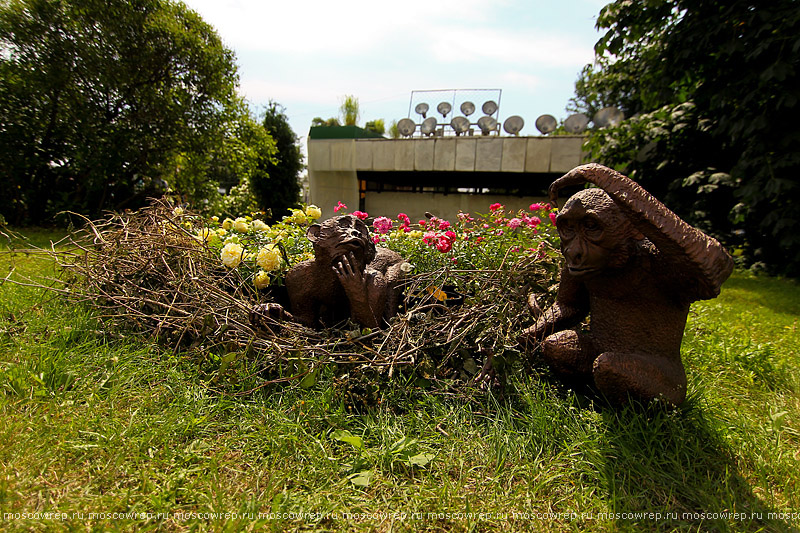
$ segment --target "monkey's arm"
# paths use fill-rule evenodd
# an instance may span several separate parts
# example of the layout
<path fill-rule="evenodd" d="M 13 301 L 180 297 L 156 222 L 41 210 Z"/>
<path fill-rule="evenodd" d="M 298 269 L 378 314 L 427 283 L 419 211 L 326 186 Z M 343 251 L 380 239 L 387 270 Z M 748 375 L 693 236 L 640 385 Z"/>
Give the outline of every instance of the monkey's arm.
<path fill-rule="evenodd" d="M 585 286 L 570 275 L 566 268 L 562 268 L 560 281 L 555 302 L 539 316 L 534 324 L 524 330 L 518 339 L 519 343 L 524 346 L 530 344 L 534 341 L 540 340 L 555 332 L 560 331 L 576 325 L 589 314 L 589 298 Z"/>
<path fill-rule="evenodd" d="M 592 163 L 577 167 L 552 183 L 549 190 L 551 203 L 555 205 L 559 188 L 589 182 L 603 189 L 629 218 L 634 226 L 656 246 L 666 260 L 675 261 L 677 266 L 684 270 L 681 277 L 685 279 L 692 277 L 697 281 L 697 290 L 699 299 L 709 299 L 718 295 L 722 284 L 730 275 L 734 265 L 732 259 L 719 242 L 686 223 L 667 207 L 632 180 L 622 174 L 600 164 Z M 696 275 L 688 277 L 686 270 Z"/>
<path fill-rule="evenodd" d="M 339 264 L 332 268 L 338 277 L 347 296 L 350 304 L 350 310 L 352 318 L 364 327 L 375 328 L 380 327 L 380 322 L 373 309 L 383 310 L 385 303 L 385 291 L 380 291 L 381 287 L 374 287 L 374 282 L 378 281 L 365 272 L 355 268 L 356 262 L 355 258 L 350 253 L 350 259 L 346 255 Z"/>

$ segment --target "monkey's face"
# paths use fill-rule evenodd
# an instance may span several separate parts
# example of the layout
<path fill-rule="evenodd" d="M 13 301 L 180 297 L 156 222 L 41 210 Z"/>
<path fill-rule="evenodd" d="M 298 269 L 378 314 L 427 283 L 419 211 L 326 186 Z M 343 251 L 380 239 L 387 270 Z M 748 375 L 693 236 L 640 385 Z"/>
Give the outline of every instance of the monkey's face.
<path fill-rule="evenodd" d="M 357 217 L 350 215 L 344 215 L 331 218 L 320 224 L 314 224 L 307 230 L 307 235 L 313 244 L 316 260 L 327 262 L 332 265 L 338 263 L 346 255 L 352 253 L 355 257 L 358 264 L 357 268 L 364 270 L 367 264 L 374 259 L 376 252 L 375 246 L 370 238 L 367 226 Z"/>
<path fill-rule="evenodd" d="M 566 267 L 571 275 L 578 278 L 591 278 L 610 268 L 617 268 L 625 265 L 629 259 L 634 240 L 632 233 L 632 226 L 607 194 L 597 189 L 589 189 L 572 196 L 557 217 L 556 224 L 561 240 L 561 248 L 566 261 Z"/>

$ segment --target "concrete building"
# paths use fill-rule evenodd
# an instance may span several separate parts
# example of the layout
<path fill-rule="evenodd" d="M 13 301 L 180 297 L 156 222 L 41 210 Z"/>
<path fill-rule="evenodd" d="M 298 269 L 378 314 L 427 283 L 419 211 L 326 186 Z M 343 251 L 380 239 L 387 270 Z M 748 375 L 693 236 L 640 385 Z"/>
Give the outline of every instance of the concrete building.
<path fill-rule="evenodd" d="M 532 202 L 545 200 L 547 188 L 553 180 L 585 161 L 586 154 L 583 150 L 584 136 L 525 137 L 471 136 L 393 139 L 366 137 L 358 127 L 340 128 L 311 128 L 308 144 L 309 201 L 323 209 L 323 217 L 333 216 L 333 207 L 341 200 L 352 211 L 359 209 L 373 216 L 393 216 L 402 211 L 415 220 L 422 218 L 427 211 L 444 218 L 453 218 L 459 211 L 487 213 L 490 204 L 498 202 L 512 209 L 527 208 Z"/>

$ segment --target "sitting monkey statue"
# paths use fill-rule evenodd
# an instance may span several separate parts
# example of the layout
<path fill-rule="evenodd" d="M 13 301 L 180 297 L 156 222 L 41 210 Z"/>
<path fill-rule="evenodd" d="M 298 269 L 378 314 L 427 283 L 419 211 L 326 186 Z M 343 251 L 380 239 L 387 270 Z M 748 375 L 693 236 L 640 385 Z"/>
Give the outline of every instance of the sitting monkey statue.
<path fill-rule="evenodd" d="M 251 311 L 250 318 L 253 325 L 260 326 L 266 315 L 275 319 L 287 319 L 313 328 L 328 327 L 350 318 L 365 327 L 378 328 L 396 314 L 402 298 L 401 279 L 410 266 L 396 252 L 374 245 L 365 222 L 352 215 L 340 215 L 310 226 L 307 231 L 307 237 L 313 244 L 315 258 L 295 265 L 286 274 L 285 283 L 288 294 L 289 310 L 276 303 L 258 305 Z"/>
<path fill-rule="evenodd" d="M 619 404 L 629 396 L 641 400 L 662 399 L 674 405 L 682 404 L 686 395 L 686 374 L 681 360 L 680 347 L 691 301 L 715 298 L 732 271 L 734 262 L 719 242 L 689 225 L 632 180 L 611 169 L 598 164 L 586 164 L 576 168 L 551 184 L 549 191 L 551 205 L 556 206 L 559 189 L 588 182 L 599 187 L 582 190 L 570 197 L 555 219 L 565 260 L 555 301 L 519 338 L 523 347 L 543 338 L 542 357 L 563 378 L 593 381 L 597 389 L 613 403 Z M 590 319 L 588 331 L 573 329 L 588 315 Z"/>

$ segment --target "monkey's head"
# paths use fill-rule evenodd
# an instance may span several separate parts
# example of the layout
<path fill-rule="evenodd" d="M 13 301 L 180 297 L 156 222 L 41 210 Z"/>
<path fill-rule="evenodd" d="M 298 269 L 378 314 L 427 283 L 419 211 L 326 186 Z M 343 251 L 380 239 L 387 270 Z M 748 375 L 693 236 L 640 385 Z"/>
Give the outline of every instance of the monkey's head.
<path fill-rule="evenodd" d="M 315 260 L 332 265 L 340 260 L 343 256 L 352 252 L 359 264 L 359 268 L 363 270 L 374 258 L 376 254 L 376 247 L 370 237 L 368 228 L 363 221 L 352 215 L 341 215 L 326 220 L 320 224 L 314 224 L 307 229 L 307 237 L 313 244 Z"/>
<path fill-rule="evenodd" d="M 561 247 L 569 273 L 574 277 L 583 278 L 592 277 L 608 269 L 619 268 L 625 265 L 629 260 L 637 242 L 644 238 L 605 191 L 598 189 L 585 189 L 570 197 L 557 216 L 556 224 L 561 240 Z"/>

